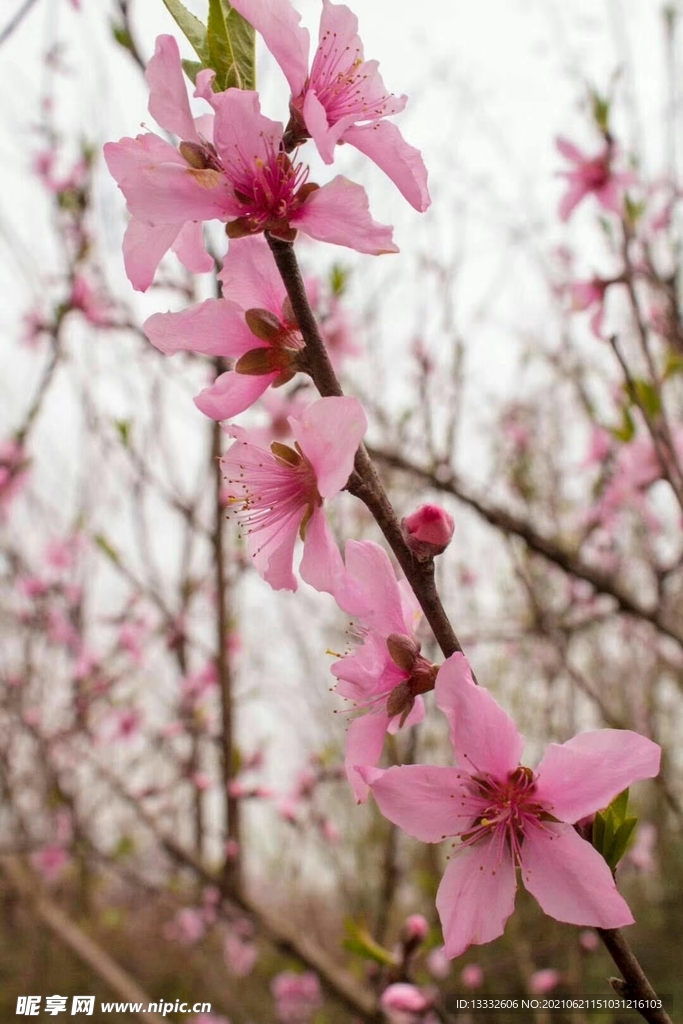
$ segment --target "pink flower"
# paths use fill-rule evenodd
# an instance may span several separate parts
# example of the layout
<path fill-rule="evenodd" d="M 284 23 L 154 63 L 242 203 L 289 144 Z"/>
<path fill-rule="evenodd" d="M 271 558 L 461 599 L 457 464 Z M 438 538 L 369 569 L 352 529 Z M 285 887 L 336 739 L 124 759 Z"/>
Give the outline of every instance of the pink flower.
<path fill-rule="evenodd" d="M 179 254 L 190 270 L 208 258 L 196 233 L 189 239 L 180 230 L 201 229 L 201 221 L 215 219 L 227 222 L 230 238 L 268 231 L 280 238 L 293 241 L 298 229 L 314 238 L 373 254 L 398 251 L 392 242 L 391 229 L 377 224 L 370 217 L 365 189 L 340 176 L 322 187 L 308 181 L 309 168 L 288 156 L 282 148 L 283 125 L 261 115 L 258 93 L 234 88 L 215 95 L 210 89 L 206 71 L 198 76 L 196 94 L 208 99 L 216 113 L 212 124 L 204 119 L 199 125 L 191 118 L 177 48 L 171 37 L 160 37 L 148 76 L 151 85 L 150 110 L 157 121 L 183 138 L 179 149 L 150 133 L 105 146 L 105 160 L 123 193 L 133 219 L 123 242 L 127 269 L 135 286 L 145 290 L 162 255 L 173 244 L 190 241 Z"/>
<path fill-rule="evenodd" d="M 271 991 L 276 1003 L 276 1011 L 282 1024 L 308 1024 L 314 1013 L 321 1007 L 323 1002 L 321 989 L 317 975 L 311 972 L 300 974 L 285 971 L 277 975 L 271 983 Z"/>
<path fill-rule="evenodd" d="M 554 990 L 561 983 L 561 975 L 556 969 L 550 968 L 534 971 L 529 980 L 529 992 L 535 995 L 544 995 Z"/>
<path fill-rule="evenodd" d="M 426 957 L 425 966 L 430 975 L 436 979 L 444 979 L 449 975 L 451 966 L 450 961 L 446 956 L 442 945 L 431 950 Z"/>
<path fill-rule="evenodd" d="M 367 421 L 360 402 L 356 398 L 326 397 L 313 402 L 299 419 L 289 418 L 296 448 L 274 442 L 265 450 L 250 443 L 245 432 L 235 427 L 230 430 L 238 440 L 220 460 L 230 492 L 233 509 L 248 535 L 248 545 L 257 570 L 274 589 L 297 590 L 297 581 L 292 570 L 293 552 L 298 533 L 304 540 L 304 553 L 300 568 L 302 578 L 318 590 L 332 592 L 341 569 L 341 558 L 328 528 L 322 508 L 323 500 L 332 498 L 344 488 L 353 469 L 354 457 L 366 429 Z"/>
<path fill-rule="evenodd" d="M 442 924 L 447 955 L 455 958 L 472 944 L 484 944 L 500 936 L 514 908 L 517 865 L 524 884 L 547 914 L 563 922 L 613 929 L 634 922 L 628 906 L 617 890 L 609 867 L 597 851 L 573 829 L 572 824 L 602 808 L 635 780 L 653 777 L 659 771 L 660 749 L 655 743 L 631 731 L 605 730 L 583 733 L 561 745 L 551 744 L 535 772 L 518 763 L 525 742 L 515 725 L 484 688 L 474 685 L 465 657 L 456 653 L 443 664 L 436 683 L 436 702 L 447 717 L 458 767 L 402 766 L 383 771 L 369 767 L 363 771 L 384 816 L 423 842 L 438 842 L 451 835 L 460 839 L 440 884 L 436 902 Z"/>
<path fill-rule="evenodd" d="M 380 1000 L 381 1007 L 393 1024 L 412 1024 L 433 1007 L 433 999 L 420 991 L 416 986 L 406 983 L 396 983 L 388 986 L 383 993 Z"/>
<path fill-rule="evenodd" d="M 576 311 L 593 311 L 590 321 L 591 330 L 596 337 L 603 339 L 603 328 L 605 311 L 604 306 L 606 290 L 612 282 L 597 277 L 586 280 L 574 281 L 569 287 L 572 309 Z"/>
<path fill-rule="evenodd" d="M 5 519 L 10 505 L 26 484 L 28 460 L 25 452 L 20 443 L 12 439 L 0 443 L 0 520 Z"/>
<path fill-rule="evenodd" d="M 440 554 L 445 550 L 452 538 L 454 530 L 454 521 L 452 516 L 440 506 L 432 504 L 421 505 L 414 513 L 401 521 L 402 533 L 408 546 L 418 560 L 423 561 Z"/>
<path fill-rule="evenodd" d="M 143 291 L 149 287 L 162 258 L 170 247 L 191 273 L 202 273 L 213 269 L 214 262 L 203 246 L 201 221 L 222 212 L 216 189 L 207 187 L 206 175 L 193 168 L 173 145 L 150 132 L 135 139 L 126 138 L 104 146 L 104 154 L 109 170 L 127 199 L 132 218 L 124 236 L 123 251 L 126 272 L 134 288 Z M 205 115 L 195 120 L 191 113 L 177 43 L 173 37 L 165 35 L 157 38 L 155 52 L 145 71 L 150 90 L 149 111 L 161 127 L 199 148 L 211 142 L 213 117 Z M 153 202 L 143 199 L 151 186 L 153 190 L 155 181 L 174 185 L 175 208 L 162 219 L 155 211 Z M 144 197 L 138 202 L 138 187 Z"/>
<path fill-rule="evenodd" d="M 398 582 L 388 556 L 380 546 L 372 542 L 346 541 L 345 570 L 334 593 L 335 598 L 342 609 L 357 619 L 356 631 L 363 642 L 362 646 L 333 664 L 331 671 L 337 679 L 336 692 L 354 703 L 352 709 L 368 712 L 357 716 L 348 727 L 345 762 L 347 777 L 358 802 L 366 801 L 369 789 L 356 767 L 379 763 L 387 730 L 394 733 L 403 725 L 411 726 L 424 718 L 424 703 L 421 693 L 432 688 L 436 670 L 419 652 L 415 631 L 422 615 L 416 600 L 406 581 Z"/>
<path fill-rule="evenodd" d="M 251 236 L 232 241 L 219 277 L 225 298 L 211 299 L 177 313 L 156 313 L 145 322 L 144 330 L 152 344 L 167 354 L 188 350 L 237 360 L 235 368 L 222 374 L 194 400 L 198 408 L 208 416 L 218 420 L 231 418 L 248 408 L 271 386 L 278 387 L 291 379 L 300 367 L 298 361 L 304 343 L 282 282 L 268 245 L 262 237 Z"/>
<path fill-rule="evenodd" d="M 173 920 L 166 928 L 166 937 L 188 946 L 194 945 L 203 938 L 206 928 L 202 913 L 198 909 L 187 907 L 177 912 Z"/>
<path fill-rule="evenodd" d="M 31 855 L 31 862 L 35 870 L 39 872 L 45 882 L 49 884 L 55 882 L 62 874 L 70 859 L 68 852 L 60 846 L 53 845 L 45 847 Z"/>
<path fill-rule="evenodd" d="M 80 311 L 87 320 L 94 326 L 108 326 L 112 324 L 112 308 L 110 302 L 102 295 L 97 293 L 85 277 L 81 274 L 76 274 L 73 279 L 70 300 L 71 307 Z"/>
<path fill-rule="evenodd" d="M 290 104 L 291 118 L 285 138 L 292 147 L 312 136 L 325 163 L 332 164 L 336 144 L 349 143 L 373 160 L 391 179 L 415 209 L 423 212 L 430 204 L 426 170 L 419 151 L 406 143 L 397 127 L 384 119 L 403 110 L 408 97 L 397 97 L 387 93 L 375 61 L 365 61 L 356 18 L 347 6 L 324 0 L 317 49 L 309 72 L 308 66 L 309 32 L 299 25 L 300 16 L 288 0 L 237 0 L 233 5 L 258 31 L 285 74 L 292 93 Z"/>
<path fill-rule="evenodd" d="M 583 930 L 579 936 L 579 941 L 582 949 L 587 952 L 594 952 L 600 947 L 600 941 L 596 933 L 590 930 Z"/>
<path fill-rule="evenodd" d="M 623 198 L 625 188 L 633 184 L 635 179 L 631 172 L 615 172 L 611 166 L 615 155 L 615 147 L 611 144 L 606 144 L 602 152 L 594 157 L 587 157 L 573 143 L 559 136 L 555 143 L 562 156 L 575 166 L 570 170 L 559 173 L 568 180 L 569 187 L 560 204 L 559 213 L 561 221 L 567 221 L 574 210 L 585 197 L 592 194 L 603 208 L 620 216 L 623 212 Z"/>
<path fill-rule="evenodd" d="M 226 936 L 223 949 L 225 963 L 231 973 L 236 977 L 244 977 L 251 973 L 258 959 L 258 951 L 253 939 L 253 929 L 248 920 L 243 920 L 236 923 Z"/>
<path fill-rule="evenodd" d="M 484 972 L 481 966 L 477 963 L 470 963 L 463 968 L 460 975 L 460 979 L 461 983 L 466 989 L 473 990 L 480 988 L 484 980 Z"/>
<path fill-rule="evenodd" d="M 404 940 L 412 942 L 422 942 L 427 936 L 429 932 L 429 926 L 427 921 L 422 914 L 413 914 L 408 917 L 404 923 L 402 933 Z"/>

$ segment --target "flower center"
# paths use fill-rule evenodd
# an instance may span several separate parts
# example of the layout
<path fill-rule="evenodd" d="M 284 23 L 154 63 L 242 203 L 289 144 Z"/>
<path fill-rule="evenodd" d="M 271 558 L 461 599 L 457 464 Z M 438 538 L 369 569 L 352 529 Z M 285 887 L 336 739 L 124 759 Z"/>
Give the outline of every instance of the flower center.
<path fill-rule="evenodd" d="M 504 780 L 497 779 L 486 773 L 472 775 L 464 787 L 465 791 L 459 798 L 454 794 L 459 803 L 457 818 L 469 822 L 453 833 L 461 838 L 462 846 L 469 846 L 486 839 L 496 842 L 502 856 L 506 850 L 512 854 L 518 864 L 524 836 L 531 830 L 542 826 L 541 822 L 552 819 L 546 809 L 536 798 L 536 784 L 532 770 L 524 766 L 519 766 Z"/>
<path fill-rule="evenodd" d="M 387 95 L 371 96 L 372 75 L 367 71 L 368 65 L 364 62 L 361 47 L 341 46 L 336 33 L 328 31 L 323 35 L 313 61 L 309 78 L 304 87 L 304 95 L 309 88 L 314 89 L 316 96 L 325 109 L 329 126 L 349 115 L 355 115 L 358 120 L 373 120 L 386 114 L 386 105 L 391 97 Z"/>

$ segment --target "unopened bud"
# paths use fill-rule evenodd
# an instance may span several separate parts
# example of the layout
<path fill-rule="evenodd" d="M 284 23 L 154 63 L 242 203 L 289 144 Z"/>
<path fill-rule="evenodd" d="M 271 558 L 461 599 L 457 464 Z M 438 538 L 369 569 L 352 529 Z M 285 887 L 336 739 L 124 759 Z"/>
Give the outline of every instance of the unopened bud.
<path fill-rule="evenodd" d="M 405 983 L 396 983 L 389 986 L 382 995 L 380 1001 L 382 1010 L 392 1019 L 392 1015 L 399 1013 L 424 1013 L 433 1007 L 433 999 L 422 992 L 414 985 Z"/>
<path fill-rule="evenodd" d="M 392 633 L 387 638 L 386 642 L 389 654 L 396 666 L 407 672 L 411 672 L 417 655 L 418 655 L 420 648 L 411 638 L 406 635 L 396 633 Z"/>
<path fill-rule="evenodd" d="M 411 552 L 421 561 L 425 561 L 430 558 L 442 553 L 451 541 L 454 530 L 454 519 L 449 513 L 439 506 L 431 504 L 426 504 L 417 509 L 414 513 L 402 520 L 401 525 L 404 539 Z"/>

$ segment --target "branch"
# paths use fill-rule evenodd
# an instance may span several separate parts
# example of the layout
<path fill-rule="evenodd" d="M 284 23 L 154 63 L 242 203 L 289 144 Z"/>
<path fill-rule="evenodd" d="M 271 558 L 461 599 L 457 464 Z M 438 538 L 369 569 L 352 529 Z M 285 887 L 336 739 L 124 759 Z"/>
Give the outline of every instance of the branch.
<path fill-rule="evenodd" d="M 597 928 L 596 930 L 623 977 L 623 982 L 618 979 L 610 979 L 613 988 L 619 995 L 637 1002 L 639 1001 L 661 1003 L 645 974 L 639 962 L 619 929 L 605 930 Z M 636 1004 L 633 1008 L 650 1024 L 673 1024 L 665 1010 L 652 1007 L 639 1008 Z"/>
<path fill-rule="evenodd" d="M 405 543 L 398 520 L 373 463 L 365 447 L 361 445 L 356 455 L 354 471 L 347 485 L 347 490 L 362 501 L 373 515 L 393 552 L 418 600 L 445 657 L 463 649 L 449 621 L 436 589 L 433 559 L 419 563 Z M 343 396 L 343 391 L 331 363 L 309 302 L 292 243 L 281 241 L 266 232 L 266 237 L 284 284 L 305 343 L 311 376 L 321 396 Z"/>
<path fill-rule="evenodd" d="M 146 1008 L 152 1001 L 130 975 L 121 968 L 92 938 L 88 936 L 47 896 L 41 893 L 35 879 L 16 856 L 1 856 L 0 869 L 16 892 L 25 899 L 34 913 L 48 928 L 60 942 L 74 954 L 104 982 L 119 997 L 129 1003 L 141 1003 Z M 130 1010 L 144 1024 L 163 1024 L 169 1019 L 152 1012 Z"/>

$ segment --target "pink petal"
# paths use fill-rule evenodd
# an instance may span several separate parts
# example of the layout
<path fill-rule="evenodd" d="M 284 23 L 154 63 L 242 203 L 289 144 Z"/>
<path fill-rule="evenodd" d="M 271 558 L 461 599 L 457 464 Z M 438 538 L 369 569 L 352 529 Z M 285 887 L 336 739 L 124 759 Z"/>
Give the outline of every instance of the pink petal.
<path fill-rule="evenodd" d="M 305 94 L 303 106 L 303 116 L 306 127 L 318 150 L 321 157 L 326 164 L 331 164 L 334 159 L 334 153 L 336 145 L 345 130 L 353 124 L 357 118 L 357 114 L 353 113 L 331 124 L 328 121 L 328 115 L 326 109 L 314 91 L 310 88 Z"/>
<path fill-rule="evenodd" d="M 266 45 L 285 75 L 293 96 L 297 97 L 303 89 L 308 69 L 308 57 L 310 38 L 308 31 L 300 26 L 300 15 L 289 0 L 235 0 L 232 5 L 256 30 L 263 38 Z"/>
<path fill-rule="evenodd" d="M 171 354 L 181 351 L 193 351 L 208 355 L 218 355 L 236 358 L 255 348 L 268 346 L 252 335 L 244 321 L 242 312 L 236 304 L 223 299 L 208 299 L 203 302 L 178 312 L 158 313 L 147 319 L 143 325 L 144 332 L 153 345 L 166 354 Z"/>
<path fill-rule="evenodd" d="M 218 276 L 222 284 L 224 296 L 237 304 L 244 310 L 263 307 L 281 318 L 283 303 L 286 297 L 286 290 L 278 272 L 274 259 L 267 243 L 262 235 L 254 235 L 231 241 L 222 269 Z"/>
<path fill-rule="evenodd" d="M 269 156 L 273 151 L 277 152 L 283 133 L 283 125 L 262 115 L 260 109 L 259 93 L 232 88 L 215 95 L 216 117 L 214 127 L 214 142 L 230 180 L 235 184 L 243 176 L 245 168 L 254 168 L 258 158 L 267 163 Z M 235 205 L 235 215 L 240 216 L 239 204 Z"/>
<path fill-rule="evenodd" d="M 659 745 L 632 731 L 606 729 L 582 733 L 561 745 L 550 744 L 536 770 L 537 796 L 548 808 L 555 818 L 572 823 L 607 806 L 615 797 L 635 781 L 656 776 L 659 771 L 661 751 Z"/>
<path fill-rule="evenodd" d="M 524 745 L 524 740 L 514 723 L 485 688 L 473 684 L 470 668 L 464 656 L 457 652 L 443 664 L 438 674 L 435 689 L 436 704 L 448 717 L 456 761 L 469 772 L 476 773 L 487 772 L 499 779 L 506 779 L 509 773 L 517 768 Z"/>
<path fill-rule="evenodd" d="M 239 214 L 239 205 L 227 180 L 222 177 L 215 183 L 205 176 L 215 172 L 195 170 L 187 165 L 169 161 L 164 163 L 149 163 L 141 164 L 135 176 L 125 180 L 122 186 L 130 213 L 142 221 L 153 224 L 174 223 L 182 224 L 188 221 L 217 219 L 224 220 Z"/>
<path fill-rule="evenodd" d="M 589 191 L 581 180 L 570 180 L 569 188 L 567 192 L 560 202 L 559 211 L 560 218 L 564 223 L 568 220 L 574 210 L 584 197 Z"/>
<path fill-rule="evenodd" d="M 443 930 L 445 955 L 451 958 L 458 956 L 472 944 L 486 944 L 503 934 L 506 922 L 514 910 L 516 883 L 514 863 L 509 851 L 505 851 L 501 860 L 499 846 L 493 840 L 459 848 L 453 853 L 437 892 L 436 903 Z"/>
<path fill-rule="evenodd" d="M 306 582 L 320 592 L 334 594 L 344 573 L 344 565 L 338 547 L 331 534 L 323 510 L 317 507 L 306 525 L 303 556 L 300 566 L 300 575 Z"/>
<path fill-rule="evenodd" d="M 125 233 L 123 243 L 123 256 L 126 273 L 135 290 L 144 291 L 152 284 L 158 265 L 177 237 L 179 229 L 177 224 L 167 224 L 155 227 L 146 224 L 131 218 Z"/>
<path fill-rule="evenodd" d="M 556 137 L 556 146 L 559 152 L 569 161 L 579 164 L 585 163 L 587 159 L 583 153 L 570 141 L 563 137 Z"/>
<path fill-rule="evenodd" d="M 347 730 L 345 764 L 347 778 L 358 803 L 364 803 L 367 799 L 370 791 L 368 785 L 356 768 L 360 766 L 374 766 L 379 762 L 389 722 L 388 715 L 384 709 L 377 709 L 360 716 L 352 721 Z"/>
<path fill-rule="evenodd" d="M 298 420 L 289 417 L 292 434 L 315 470 L 318 490 L 322 498 L 328 499 L 340 492 L 346 484 L 352 471 L 356 452 L 367 428 L 367 419 L 359 399 L 343 397 L 324 397 L 312 403 Z"/>
<path fill-rule="evenodd" d="M 522 880 L 528 891 L 536 898 L 544 912 L 557 920 L 572 924 L 605 928 L 617 928 L 633 923 L 633 918 L 628 906 L 617 890 L 610 869 L 600 854 L 569 825 L 548 822 L 538 826 L 538 830 L 527 832 L 522 848 Z"/>
<path fill-rule="evenodd" d="M 116 143 L 107 143 L 103 148 L 103 154 L 110 173 L 120 186 L 127 180 L 136 178 L 141 167 L 147 164 L 168 162 L 185 163 L 177 150 L 171 144 L 150 132 L 134 138 L 123 138 Z"/>
<path fill-rule="evenodd" d="M 167 35 L 162 35 L 157 38 L 155 52 L 147 65 L 145 76 L 150 87 L 149 112 L 161 127 L 177 135 L 181 140 L 198 142 L 199 138 L 191 112 L 177 43 L 174 37 Z"/>
<path fill-rule="evenodd" d="M 179 260 L 193 274 L 205 273 L 213 270 L 215 265 L 212 256 L 206 251 L 203 240 L 203 225 L 201 221 L 194 222 L 190 221 L 182 227 L 172 247 Z"/>
<path fill-rule="evenodd" d="M 417 211 L 424 212 L 431 204 L 427 183 L 427 172 L 420 151 L 407 143 L 396 125 L 383 119 L 374 124 L 348 128 L 343 134 L 343 141 L 355 147 L 371 159 L 394 183 L 402 194 Z"/>
<path fill-rule="evenodd" d="M 290 219 L 291 226 L 299 228 L 313 238 L 348 247 L 363 253 L 375 255 L 399 252 L 392 239 L 392 228 L 375 223 L 370 215 L 367 195 L 362 187 L 339 175 L 331 182 L 311 194 L 303 205 Z"/>
<path fill-rule="evenodd" d="M 372 770 L 360 773 L 370 786 L 382 814 L 409 834 L 423 842 L 437 843 L 459 831 L 462 826 L 457 810 L 458 797 L 463 790 L 465 782 L 462 772 L 456 768 L 419 765 L 393 767 L 383 772 Z M 467 819 L 471 822 L 471 811 Z"/>
<path fill-rule="evenodd" d="M 275 527 L 265 526 L 255 534 L 249 534 L 248 546 L 258 572 L 275 591 L 283 589 L 294 591 L 298 589 L 298 582 L 292 570 L 293 555 L 303 511 L 302 509 L 298 515 L 291 515 L 286 523 L 279 521 Z"/>
<path fill-rule="evenodd" d="M 207 416 L 217 421 L 229 419 L 250 407 L 268 388 L 277 377 L 277 373 L 262 375 L 246 375 L 230 370 L 218 376 L 214 384 L 204 389 L 195 397 L 194 402 L 198 409 Z"/>
<path fill-rule="evenodd" d="M 624 211 L 624 190 L 615 177 L 611 177 L 602 188 L 598 189 L 595 193 L 597 200 L 603 208 L 614 213 L 618 216 L 622 215 Z"/>
<path fill-rule="evenodd" d="M 374 542 L 368 541 L 361 542 L 348 540 L 345 549 L 345 560 L 347 575 L 345 589 L 334 596 L 342 609 L 359 618 L 364 624 L 377 630 L 385 637 L 393 632 L 402 633 L 407 632 L 401 594 L 391 562 L 385 550 Z"/>

